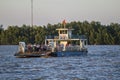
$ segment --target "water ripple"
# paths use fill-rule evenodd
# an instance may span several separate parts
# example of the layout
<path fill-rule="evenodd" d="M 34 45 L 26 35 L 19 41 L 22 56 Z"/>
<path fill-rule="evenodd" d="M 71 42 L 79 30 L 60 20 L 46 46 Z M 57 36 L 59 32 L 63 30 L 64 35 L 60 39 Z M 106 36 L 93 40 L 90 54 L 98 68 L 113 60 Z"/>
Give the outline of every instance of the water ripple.
<path fill-rule="evenodd" d="M 110 46 L 88 46 L 89 51 L 87 56 L 72 57 L 68 57 L 48 58 L 17 58 L 13 56 L 18 46 L 0 46 L 0 80 L 120 80 L 120 48 L 119 44 L 118 46 L 111 45 L 113 46 L 108 45 Z"/>

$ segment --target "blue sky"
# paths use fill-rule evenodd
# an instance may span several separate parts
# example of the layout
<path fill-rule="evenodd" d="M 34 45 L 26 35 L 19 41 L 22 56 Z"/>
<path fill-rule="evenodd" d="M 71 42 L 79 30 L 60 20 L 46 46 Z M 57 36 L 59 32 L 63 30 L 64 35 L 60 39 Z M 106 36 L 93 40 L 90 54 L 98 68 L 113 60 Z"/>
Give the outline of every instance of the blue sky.
<path fill-rule="evenodd" d="M 62 20 L 66 19 L 67 22 L 76 21 L 84 21 L 86 20 L 90 22 L 93 21 L 99 21 L 103 24 L 110 24 L 111 22 L 120 23 L 120 0 L 33 0 L 34 10 L 34 25 L 46 25 L 49 23 L 53 24 L 57 23 L 62 22 Z M 9 25 L 18 25 L 20 26 L 24 24 L 30 25 L 31 23 L 31 0 L 0 0 L 0 24 L 3 24 L 5 28 L 6 27 Z"/>

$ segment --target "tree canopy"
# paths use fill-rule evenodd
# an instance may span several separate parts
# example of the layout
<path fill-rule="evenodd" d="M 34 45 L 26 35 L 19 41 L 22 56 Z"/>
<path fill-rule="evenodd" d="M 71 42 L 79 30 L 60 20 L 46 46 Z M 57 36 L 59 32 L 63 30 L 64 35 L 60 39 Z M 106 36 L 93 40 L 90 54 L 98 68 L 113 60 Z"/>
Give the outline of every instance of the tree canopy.
<path fill-rule="evenodd" d="M 103 25 L 99 22 L 91 21 L 93 22 L 83 21 L 84 22 L 77 21 L 79 22 L 74 21 L 73 22 L 67 23 L 66 26 L 68 28 L 72 28 L 74 29 L 73 34 L 76 35 L 83 35 L 83 34 L 87 36 L 88 42 L 88 44 L 93 45 L 95 44 L 100 45 L 119 45 L 120 43 L 120 24 L 116 23 L 112 23 L 109 25 Z M 29 43 L 33 43 L 31 44 L 35 43 L 44 44 L 45 36 L 48 35 L 56 35 L 58 34 L 56 30 L 56 28 L 59 28 L 63 26 L 61 23 L 57 23 L 59 24 L 53 24 L 55 25 L 49 24 L 46 26 L 33 26 L 33 27 L 23 24 L 25 25 L 19 26 L 8 26 L 8 28 L 4 30 L 3 27 L 3 25 L 0 26 L 0 45 L 9 45 L 18 44 L 18 42 L 23 41 L 27 43 L 27 44 Z"/>

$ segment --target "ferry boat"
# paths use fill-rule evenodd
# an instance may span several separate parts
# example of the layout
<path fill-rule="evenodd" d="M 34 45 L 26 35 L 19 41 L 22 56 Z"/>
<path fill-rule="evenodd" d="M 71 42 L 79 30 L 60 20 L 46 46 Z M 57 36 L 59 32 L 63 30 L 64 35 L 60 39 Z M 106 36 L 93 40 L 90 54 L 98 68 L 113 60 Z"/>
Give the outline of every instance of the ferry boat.
<path fill-rule="evenodd" d="M 63 27 L 64 28 L 59 28 L 55 29 L 58 31 L 58 36 L 55 36 L 49 35 L 45 37 L 45 44 L 41 46 L 39 45 L 34 46 L 33 44 L 32 46 L 28 45 L 31 47 L 26 46 L 25 43 L 26 42 L 19 42 L 19 50 L 16 54 L 15 52 L 15 56 L 20 57 L 41 57 L 45 56 L 44 57 L 48 56 L 57 57 L 72 56 L 88 55 L 87 54 L 88 51 L 86 46 L 87 44 L 87 40 L 85 36 L 86 35 L 81 35 L 77 36 L 72 34 L 72 31 L 75 30 L 71 28 L 67 28 Z"/>

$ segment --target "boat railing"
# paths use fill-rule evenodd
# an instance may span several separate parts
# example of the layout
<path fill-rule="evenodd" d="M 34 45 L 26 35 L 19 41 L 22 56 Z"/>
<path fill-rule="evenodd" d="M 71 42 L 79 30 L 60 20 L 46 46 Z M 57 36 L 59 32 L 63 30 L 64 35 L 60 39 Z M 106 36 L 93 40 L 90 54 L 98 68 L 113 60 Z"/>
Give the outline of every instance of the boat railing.
<path fill-rule="evenodd" d="M 82 39 L 86 39 L 86 36 L 84 35 L 72 35 L 71 38 L 74 39 L 79 39 L 77 38 Z"/>
<path fill-rule="evenodd" d="M 69 39 L 87 39 L 85 35 L 71 35 L 73 36 L 69 37 Z M 46 36 L 46 39 L 59 39 L 59 36 L 57 35 L 50 35 Z"/>
<path fill-rule="evenodd" d="M 67 46 L 65 49 L 65 51 L 80 51 L 80 47 L 78 46 Z"/>
<path fill-rule="evenodd" d="M 58 47 L 56 47 L 57 52 L 58 51 L 87 51 L 87 48 L 80 48 L 80 46 L 78 45 L 74 46 L 67 46 L 66 45 L 65 50 L 64 49 L 64 48 L 60 46 Z"/>

